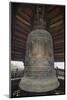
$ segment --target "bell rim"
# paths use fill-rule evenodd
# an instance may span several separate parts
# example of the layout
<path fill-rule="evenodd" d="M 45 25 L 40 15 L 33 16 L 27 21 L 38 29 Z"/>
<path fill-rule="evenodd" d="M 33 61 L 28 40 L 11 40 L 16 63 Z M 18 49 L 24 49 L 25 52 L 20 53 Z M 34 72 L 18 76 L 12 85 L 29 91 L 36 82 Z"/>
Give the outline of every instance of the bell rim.
<path fill-rule="evenodd" d="M 19 84 L 19 86 L 21 90 L 28 91 L 28 92 L 48 92 L 51 91 L 59 87 L 60 84 L 58 80 L 56 77 L 52 77 L 52 78 L 50 78 L 51 81 L 50 82 L 48 82 L 48 79 L 31 79 L 27 77 L 24 77 L 21 80 Z M 39 82 L 38 85 L 37 82 Z M 53 79 L 51 80 L 51 79 Z M 53 81 L 52 81 L 53 80 Z M 40 81 L 40 82 L 39 81 Z"/>

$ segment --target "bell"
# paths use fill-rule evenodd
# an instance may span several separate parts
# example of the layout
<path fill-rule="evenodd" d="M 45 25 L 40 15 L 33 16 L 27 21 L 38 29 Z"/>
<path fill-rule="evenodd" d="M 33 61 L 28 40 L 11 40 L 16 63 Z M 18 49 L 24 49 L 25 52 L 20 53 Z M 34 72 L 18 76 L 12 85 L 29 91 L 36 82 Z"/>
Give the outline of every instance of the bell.
<path fill-rule="evenodd" d="M 57 79 L 55 70 L 54 69 L 54 60 L 53 49 L 53 45 L 52 38 L 49 32 L 44 29 L 44 25 L 42 19 L 41 20 L 38 16 L 39 20 L 40 21 L 35 20 L 34 29 L 28 36 L 27 42 L 27 46 L 25 59 L 25 63 L 24 76 L 21 80 L 19 84 L 19 87 L 23 90 L 31 92 L 45 92 L 50 91 L 57 88 L 59 85 L 58 79 Z M 39 13 L 38 10 L 37 12 Z"/>

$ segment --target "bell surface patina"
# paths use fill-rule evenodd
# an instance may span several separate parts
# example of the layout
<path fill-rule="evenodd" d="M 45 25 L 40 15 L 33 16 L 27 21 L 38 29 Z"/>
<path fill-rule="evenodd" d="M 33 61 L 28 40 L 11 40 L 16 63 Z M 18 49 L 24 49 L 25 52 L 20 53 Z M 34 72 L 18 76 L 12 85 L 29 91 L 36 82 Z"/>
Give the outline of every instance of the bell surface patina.
<path fill-rule="evenodd" d="M 59 85 L 58 78 L 57 80 L 56 73 L 54 67 L 54 60 L 53 47 L 53 43 L 51 35 L 48 31 L 45 30 L 43 26 L 45 25 L 41 23 L 42 24 L 39 24 L 35 25 L 34 29 L 32 30 L 28 36 L 27 41 L 27 45 L 25 59 L 24 77 L 22 78 L 20 82 L 19 87 L 23 90 L 31 92 L 45 92 L 50 91 L 57 88 Z M 40 20 L 40 21 L 44 22 L 41 20 Z"/>

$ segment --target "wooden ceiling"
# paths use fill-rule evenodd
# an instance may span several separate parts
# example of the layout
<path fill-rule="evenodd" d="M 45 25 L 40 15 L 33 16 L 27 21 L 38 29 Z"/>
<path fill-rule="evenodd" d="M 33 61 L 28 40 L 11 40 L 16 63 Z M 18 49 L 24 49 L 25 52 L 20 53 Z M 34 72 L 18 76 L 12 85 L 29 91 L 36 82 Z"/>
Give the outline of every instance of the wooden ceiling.
<path fill-rule="evenodd" d="M 37 4 L 31 4 L 15 3 L 11 3 L 11 59 L 13 60 L 17 60 L 24 61 L 25 57 L 26 45 L 27 38 L 29 33 L 30 33 L 33 28 L 33 23 L 35 12 L 35 11 Z M 64 39 L 65 35 L 65 25 L 64 27 L 65 23 L 65 6 L 49 5 L 41 5 L 46 7 L 46 15 L 44 16 L 46 19 L 46 30 L 47 30 L 51 33 L 53 40 L 54 53 L 54 57 L 55 61 L 64 61 L 64 48 L 65 46 L 64 47 L 65 42 L 64 44 L 65 39 L 64 41 L 65 37 Z"/>

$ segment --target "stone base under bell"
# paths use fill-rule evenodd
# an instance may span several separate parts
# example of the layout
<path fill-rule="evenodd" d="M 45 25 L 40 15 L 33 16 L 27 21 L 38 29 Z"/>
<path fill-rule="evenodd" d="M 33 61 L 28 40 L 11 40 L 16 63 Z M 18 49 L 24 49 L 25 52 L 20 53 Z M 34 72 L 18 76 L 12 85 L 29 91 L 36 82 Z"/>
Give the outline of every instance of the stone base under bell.
<path fill-rule="evenodd" d="M 45 92 L 50 91 L 57 88 L 59 85 L 59 83 L 56 77 L 52 77 L 48 79 L 34 79 L 27 77 L 23 77 L 19 85 L 19 87 L 23 90 L 31 92 Z"/>

